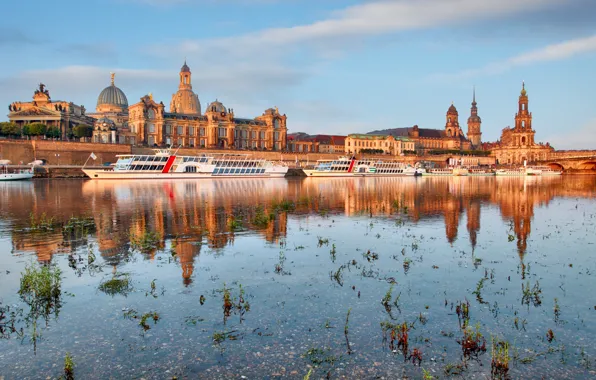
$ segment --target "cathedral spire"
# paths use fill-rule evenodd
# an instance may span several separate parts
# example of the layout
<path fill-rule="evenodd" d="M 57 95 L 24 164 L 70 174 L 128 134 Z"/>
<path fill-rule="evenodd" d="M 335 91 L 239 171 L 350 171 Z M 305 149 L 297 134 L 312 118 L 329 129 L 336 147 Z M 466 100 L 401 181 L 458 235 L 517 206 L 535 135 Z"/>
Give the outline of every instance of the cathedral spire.
<path fill-rule="evenodd" d="M 473 87 L 473 100 L 472 104 L 474 105 L 476 104 L 475 95 L 475 84 Z"/>

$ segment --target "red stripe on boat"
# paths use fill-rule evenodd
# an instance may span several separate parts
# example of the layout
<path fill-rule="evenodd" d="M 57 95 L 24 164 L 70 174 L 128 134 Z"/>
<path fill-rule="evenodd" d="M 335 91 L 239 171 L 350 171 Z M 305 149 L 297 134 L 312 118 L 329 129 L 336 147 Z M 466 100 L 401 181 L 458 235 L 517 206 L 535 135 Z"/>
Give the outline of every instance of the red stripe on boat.
<path fill-rule="evenodd" d="M 351 173 L 355 164 L 355 160 L 354 157 L 351 161 L 348 171 L 348 173 Z"/>
<path fill-rule="evenodd" d="M 162 171 L 162 173 L 168 173 L 172 166 L 176 157 L 177 156 L 170 156 L 168 159 L 164 168 Z"/>

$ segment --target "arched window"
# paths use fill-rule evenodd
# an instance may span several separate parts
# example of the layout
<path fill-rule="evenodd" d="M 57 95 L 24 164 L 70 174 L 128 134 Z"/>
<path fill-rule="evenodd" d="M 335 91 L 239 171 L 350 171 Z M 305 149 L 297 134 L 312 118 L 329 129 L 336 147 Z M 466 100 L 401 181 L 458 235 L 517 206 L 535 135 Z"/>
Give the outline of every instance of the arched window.
<path fill-rule="evenodd" d="M 451 129 L 448 129 L 447 132 L 447 136 L 450 137 L 452 136 L 452 132 Z"/>
<path fill-rule="evenodd" d="M 522 136 L 521 141 L 522 145 L 525 145 L 526 143 L 526 137 L 524 136 Z"/>
<path fill-rule="evenodd" d="M 525 128 L 525 120 L 522 120 L 521 123 L 521 127 L 524 128 Z"/>

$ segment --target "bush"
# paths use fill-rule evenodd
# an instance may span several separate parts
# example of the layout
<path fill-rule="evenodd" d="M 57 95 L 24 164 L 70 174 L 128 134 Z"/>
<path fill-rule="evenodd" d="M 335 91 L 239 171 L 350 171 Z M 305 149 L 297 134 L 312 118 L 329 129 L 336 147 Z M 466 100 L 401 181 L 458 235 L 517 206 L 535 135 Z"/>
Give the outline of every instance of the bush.
<path fill-rule="evenodd" d="M 365 148 L 367 149 L 362 149 L 361 148 L 360 153 L 369 154 L 384 154 L 384 153 L 383 149 L 373 149 Z"/>

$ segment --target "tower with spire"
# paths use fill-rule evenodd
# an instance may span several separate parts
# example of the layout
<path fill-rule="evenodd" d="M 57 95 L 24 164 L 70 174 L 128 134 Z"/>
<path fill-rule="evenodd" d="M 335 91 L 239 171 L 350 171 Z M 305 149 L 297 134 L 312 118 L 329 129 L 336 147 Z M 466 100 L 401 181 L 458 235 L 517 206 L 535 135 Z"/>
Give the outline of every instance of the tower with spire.
<path fill-rule="evenodd" d="M 478 111 L 475 96 L 475 86 L 473 92 L 473 99 L 471 105 L 471 114 L 467 122 L 468 128 L 467 137 L 471 144 L 473 149 L 478 149 L 481 144 L 481 119 L 478 115 Z"/>
<path fill-rule="evenodd" d="M 201 105 L 198 96 L 192 91 L 191 76 L 192 76 L 191 71 L 185 60 L 183 65 L 180 70 L 179 77 L 179 87 L 177 92 L 173 94 L 170 106 L 170 112 L 174 113 L 190 115 L 201 115 Z"/>

